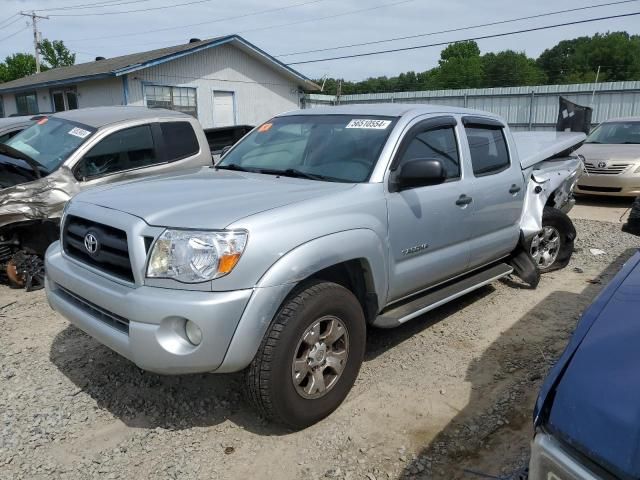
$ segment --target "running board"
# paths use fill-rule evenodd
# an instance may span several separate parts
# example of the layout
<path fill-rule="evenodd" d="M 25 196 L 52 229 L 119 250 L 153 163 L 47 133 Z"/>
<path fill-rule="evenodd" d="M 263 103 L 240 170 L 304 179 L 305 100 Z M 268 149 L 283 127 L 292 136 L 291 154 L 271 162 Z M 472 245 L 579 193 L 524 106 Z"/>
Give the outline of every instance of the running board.
<path fill-rule="evenodd" d="M 373 325 L 382 328 L 393 328 L 432 310 L 446 303 L 462 296 L 508 275 L 513 272 L 513 268 L 505 263 L 498 263 L 487 268 L 470 274 L 466 276 L 430 290 L 418 297 L 384 311 L 374 320 Z"/>

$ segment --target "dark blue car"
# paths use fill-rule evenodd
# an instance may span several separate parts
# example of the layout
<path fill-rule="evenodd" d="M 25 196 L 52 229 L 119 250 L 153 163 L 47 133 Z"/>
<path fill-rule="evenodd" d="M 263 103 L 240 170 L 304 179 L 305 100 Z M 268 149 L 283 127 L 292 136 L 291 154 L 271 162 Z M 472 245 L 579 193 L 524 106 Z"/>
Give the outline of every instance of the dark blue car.
<path fill-rule="evenodd" d="M 545 480 L 636 479 L 640 478 L 640 252 L 637 252 L 625 265 L 584 314 L 565 351 L 544 382 L 536 404 L 535 415 L 536 436 L 533 443 L 529 476 L 530 480 Z"/>

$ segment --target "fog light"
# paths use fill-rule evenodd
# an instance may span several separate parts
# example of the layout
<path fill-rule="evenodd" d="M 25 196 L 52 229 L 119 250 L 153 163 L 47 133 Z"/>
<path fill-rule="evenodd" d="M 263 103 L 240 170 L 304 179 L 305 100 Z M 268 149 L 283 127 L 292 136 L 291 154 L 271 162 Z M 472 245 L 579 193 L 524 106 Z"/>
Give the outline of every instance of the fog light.
<path fill-rule="evenodd" d="M 200 328 L 193 322 L 188 319 L 185 324 L 185 333 L 188 339 L 193 345 L 197 346 L 201 343 L 202 339 L 202 332 Z"/>

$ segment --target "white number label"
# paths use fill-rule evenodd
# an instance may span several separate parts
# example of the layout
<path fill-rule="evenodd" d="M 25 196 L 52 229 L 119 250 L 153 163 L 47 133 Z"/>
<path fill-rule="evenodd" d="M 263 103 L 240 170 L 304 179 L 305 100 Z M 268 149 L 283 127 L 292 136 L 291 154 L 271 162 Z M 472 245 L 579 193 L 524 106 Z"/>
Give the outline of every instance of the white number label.
<path fill-rule="evenodd" d="M 87 137 L 92 132 L 76 127 L 75 127 L 68 132 L 69 134 L 83 139 Z"/>
<path fill-rule="evenodd" d="M 387 129 L 392 122 L 389 120 L 361 119 L 352 119 L 346 127 L 346 128 L 351 129 Z"/>

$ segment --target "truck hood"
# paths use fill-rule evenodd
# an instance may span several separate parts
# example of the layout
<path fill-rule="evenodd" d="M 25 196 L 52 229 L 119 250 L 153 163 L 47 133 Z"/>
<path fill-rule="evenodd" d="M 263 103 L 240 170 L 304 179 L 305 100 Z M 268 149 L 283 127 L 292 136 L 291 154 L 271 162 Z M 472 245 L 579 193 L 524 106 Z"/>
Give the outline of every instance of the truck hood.
<path fill-rule="evenodd" d="M 251 173 L 226 171 L 206 167 L 196 171 L 191 170 L 110 186 L 88 190 L 76 196 L 73 201 L 85 202 L 128 213 L 143 219 L 150 225 L 167 227 L 213 229 L 223 228 L 245 217 L 316 197 L 352 188 L 352 184 L 326 182 Z"/>
<path fill-rule="evenodd" d="M 636 144 L 621 144 L 617 145 L 613 144 L 584 144 L 578 151 L 578 153 L 584 156 L 586 160 L 591 162 L 598 161 L 640 161 L 640 145 Z"/>
<path fill-rule="evenodd" d="M 640 378 L 637 373 L 640 362 L 640 317 L 637 313 L 640 309 L 640 253 L 636 253 L 584 314 L 567 348 L 545 381 L 536 406 L 536 424 L 547 426 L 552 432 L 601 465 L 621 478 L 640 478 Z"/>

